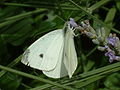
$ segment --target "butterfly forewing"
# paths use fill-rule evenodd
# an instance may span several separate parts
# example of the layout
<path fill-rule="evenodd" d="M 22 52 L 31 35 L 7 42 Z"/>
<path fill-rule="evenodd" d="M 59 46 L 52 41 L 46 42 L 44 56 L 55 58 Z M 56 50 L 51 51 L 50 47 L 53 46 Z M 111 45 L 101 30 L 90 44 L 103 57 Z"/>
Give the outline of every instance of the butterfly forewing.
<path fill-rule="evenodd" d="M 52 31 L 47 34 L 43 36 L 37 40 L 29 47 L 28 48 L 23 55 L 23 57 L 21 61 L 23 64 L 24 62 L 24 64 L 37 69 L 42 70 L 43 70 L 43 65 L 41 68 L 41 63 L 45 62 L 43 60 L 43 59 L 46 52 L 47 52 L 50 46 L 51 49 L 51 44 L 53 44 L 54 43 L 55 45 L 54 39 L 55 41 L 57 36 L 58 39 L 59 33 L 61 36 L 62 32 L 62 29 L 58 30 Z M 56 62 L 52 62 L 51 60 L 52 66 L 51 64 L 51 69 L 55 68 L 55 67 L 57 63 L 57 60 L 59 59 L 54 59 L 54 58 L 52 59 Z M 48 58 L 48 60 L 46 59 L 48 62 L 49 60 Z M 47 64 L 46 65 L 47 67 Z"/>

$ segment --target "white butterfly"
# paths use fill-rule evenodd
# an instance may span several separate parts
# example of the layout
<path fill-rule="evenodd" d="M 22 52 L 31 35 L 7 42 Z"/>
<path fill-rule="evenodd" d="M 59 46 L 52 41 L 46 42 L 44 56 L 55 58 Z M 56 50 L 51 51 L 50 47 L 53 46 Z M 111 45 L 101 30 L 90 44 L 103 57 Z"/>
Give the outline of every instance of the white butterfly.
<path fill-rule="evenodd" d="M 47 34 L 43 36 L 37 40 L 24 52 L 23 57 L 21 61 L 23 63 L 26 65 L 27 65 L 36 69 L 42 70 L 45 75 L 49 77 L 56 78 L 64 77 L 65 76 L 69 75 L 70 79 L 71 78 L 73 74 L 77 67 L 77 57 L 75 49 L 74 40 L 74 31 L 73 27 L 71 28 L 69 23 L 67 23 L 64 29 L 60 29 L 52 31 Z"/>

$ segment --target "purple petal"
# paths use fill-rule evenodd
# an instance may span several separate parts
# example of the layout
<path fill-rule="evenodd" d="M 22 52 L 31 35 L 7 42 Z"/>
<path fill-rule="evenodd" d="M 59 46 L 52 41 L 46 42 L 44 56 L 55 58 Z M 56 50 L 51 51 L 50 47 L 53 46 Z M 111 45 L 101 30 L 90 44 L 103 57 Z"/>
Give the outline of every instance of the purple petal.
<path fill-rule="evenodd" d="M 105 53 L 106 54 L 104 55 L 109 57 L 109 61 L 110 63 L 114 61 L 115 60 L 120 60 L 120 57 L 119 56 L 115 56 L 114 51 L 109 51 Z"/>
<path fill-rule="evenodd" d="M 108 40 L 108 44 L 112 45 L 112 46 L 116 47 L 119 41 L 119 38 L 115 36 L 111 36 L 113 35 L 111 33 L 107 39 Z"/>
<path fill-rule="evenodd" d="M 76 22 L 75 22 L 73 18 L 72 19 L 71 17 L 69 22 L 71 26 L 72 24 L 72 27 L 77 27 L 78 26 Z"/>

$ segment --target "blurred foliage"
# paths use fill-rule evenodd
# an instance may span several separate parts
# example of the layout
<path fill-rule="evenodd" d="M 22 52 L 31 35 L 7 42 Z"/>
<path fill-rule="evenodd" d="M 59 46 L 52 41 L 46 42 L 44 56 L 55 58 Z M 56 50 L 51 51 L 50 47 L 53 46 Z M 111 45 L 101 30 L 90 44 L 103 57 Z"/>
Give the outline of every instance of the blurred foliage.
<path fill-rule="evenodd" d="M 120 9 L 120 1 L 118 0 L 62 0 L 11 0 L 13 1 L 7 0 L 1 0 L 0 3 L 0 65 L 13 68 L 12 70 L 9 68 L 0 67 L 1 70 L 0 75 L 0 86 L 1 90 L 19 90 L 23 89 L 24 90 L 28 89 L 37 90 L 47 89 L 47 90 L 51 89 L 62 90 L 69 87 L 76 89 L 83 90 L 83 89 L 88 90 L 120 90 L 120 76 L 119 69 L 120 71 L 120 66 L 119 62 L 114 62 L 110 64 L 107 57 L 105 57 L 103 52 L 101 52 L 96 49 L 96 45 L 93 44 L 90 39 L 85 36 L 81 36 L 75 37 L 75 41 L 76 49 L 78 56 L 78 60 L 79 64 L 77 69 L 72 79 L 65 77 L 61 79 L 52 79 L 45 76 L 41 71 L 35 70 L 22 64 L 19 57 L 25 50 L 27 47 L 40 37 L 45 34 L 51 31 L 56 29 L 63 28 L 65 22 L 69 20 L 70 17 L 74 18 L 79 25 L 82 20 L 89 19 L 91 24 L 96 30 L 101 27 L 105 27 L 107 35 L 111 32 L 117 33 L 119 37 L 119 33 L 120 24 L 119 26 L 120 16 L 119 17 Z M 58 88 L 59 84 L 68 85 L 68 87 Z M 57 82 L 56 87 L 54 82 Z M 43 78 L 43 82 L 41 79 L 38 78 Z M 17 71 L 11 71 L 15 69 Z M 21 73 L 25 71 L 27 73 Z"/>

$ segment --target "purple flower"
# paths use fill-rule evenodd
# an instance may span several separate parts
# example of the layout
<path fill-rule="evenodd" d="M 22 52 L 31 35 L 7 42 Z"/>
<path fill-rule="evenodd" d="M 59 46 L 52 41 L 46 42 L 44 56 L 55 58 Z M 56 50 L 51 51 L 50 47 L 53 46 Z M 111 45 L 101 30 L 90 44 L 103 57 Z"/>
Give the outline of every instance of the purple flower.
<path fill-rule="evenodd" d="M 114 50 L 113 52 L 112 50 L 107 52 L 106 51 L 105 56 L 108 56 L 109 57 L 109 61 L 110 63 L 114 61 L 115 60 L 120 60 L 120 57 L 119 56 L 115 56 Z"/>
<path fill-rule="evenodd" d="M 113 45 L 111 46 L 117 47 L 118 41 L 119 43 L 119 38 L 115 36 L 114 37 L 111 33 L 107 39 L 108 40 L 108 44 Z"/>
<path fill-rule="evenodd" d="M 114 55 L 112 51 L 108 52 L 107 53 L 106 51 L 105 56 L 108 56 L 109 57 L 109 61 L 110 63 L 114 61 L 112 60 L 114 60 L 116 56 Z"/>
<path fill-rule="evenodd" d="M 72 27 L 77 27 L 78 26 L 76 22 L 75 22 L 73 18 L 72 19 L 71 17 L 69 22 Z"/>

